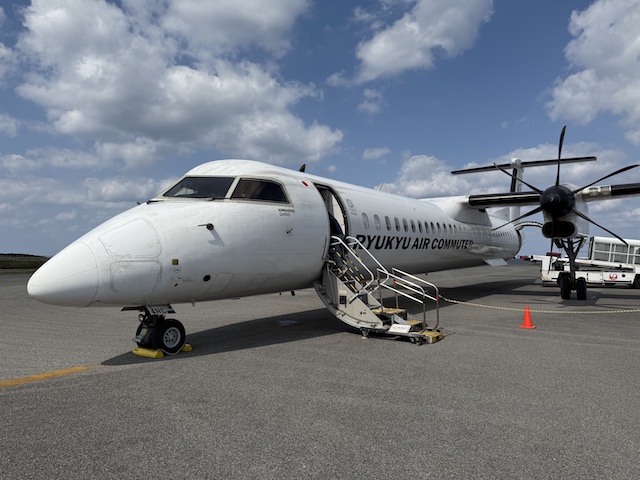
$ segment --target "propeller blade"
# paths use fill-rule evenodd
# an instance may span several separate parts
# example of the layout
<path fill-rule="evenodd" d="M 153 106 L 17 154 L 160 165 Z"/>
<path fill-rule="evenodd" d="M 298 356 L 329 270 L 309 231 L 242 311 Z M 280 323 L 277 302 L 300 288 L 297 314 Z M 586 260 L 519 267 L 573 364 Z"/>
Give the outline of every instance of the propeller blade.
<path fill-rule="evenodd" d="M 571 212 L 579 216 L 585 220 L 589 222 L 607 232 L 621 241 L 626 245 L 628 245 L 628 243 L 621 237 L 615 233 L 599 224 L 594 221 L 586 215 L 581 212 L 577 210 L 572 208 Z"/>
<path fill-rule="evenodd" d="M 491 230 L 493 231 L 505 227 L 505 226 L 513 223 L 542 211 L 542 207 L 538 207 L 526 213 L 500 226 L 493 229 Z"/>
<path fill-rule="evenodd" d="M 608 178 L 616 175 L 623 172 L 637 167 L 640 166 L 640 164 L 634 164 L 622 168 L 599 179 L 581 188 L 577 189 L 570 193 L 572 194 L 572 195 L 591 186 L 604 180 Z"/>
<path fill-rule="evenodd" d="M 558 153 L 557 176 L 555 185 L 558 186 L 560 181 L 560 172 L 561 156 L 564 139 L 566 128 L 566 124 L 562 129 L 560 136 L 558 152 Z"/>
<path fill-rule="evenodd" d="M 501 166 L 496 163 L 494 163 L 494 167 L 498 168 L 501 171 L 512 178 L 513 179 L 522 183 L 538 193 L 540 194 L 544 193 L 539 189 L 526 182 L 522 179 L 516 177 L 516 176 L 502 168 Z"/>

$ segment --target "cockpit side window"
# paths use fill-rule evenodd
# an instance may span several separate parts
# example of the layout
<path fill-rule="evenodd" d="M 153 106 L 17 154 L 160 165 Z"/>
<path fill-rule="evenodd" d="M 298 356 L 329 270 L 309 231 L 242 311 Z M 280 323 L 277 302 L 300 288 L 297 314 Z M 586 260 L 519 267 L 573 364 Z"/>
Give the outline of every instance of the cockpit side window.
<path fill-rule="evenodd" d="M 234 177 L 185 177 L 163 194 L 164 197 L 187 198 L 195 198 L 224 199 L 230 187 L 234 180 Z"/>
<path fill-rule="evenodd" d="M 275 182 L 264 180 L 244 179 L 240 179 L 235 188 L 231 196 L 231 199 L 242 200 L 256 200 L 283 203 L 288 203 L 288 199 L 282 186 Z"/>

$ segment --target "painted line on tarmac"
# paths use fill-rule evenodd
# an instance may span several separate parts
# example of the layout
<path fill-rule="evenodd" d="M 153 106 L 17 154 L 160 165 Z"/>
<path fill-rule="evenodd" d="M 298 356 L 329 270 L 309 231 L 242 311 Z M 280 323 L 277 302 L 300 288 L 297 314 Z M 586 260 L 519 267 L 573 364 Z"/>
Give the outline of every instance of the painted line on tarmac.
<path fill-rule="evenodd" d="M 93 366 L 81 366 L 60 370 L 39 374 L 10 380 L 0 381 L 0 389 L 35 382 L 68 375 L 79 372 L 88 370 L 94 368 Z"/>

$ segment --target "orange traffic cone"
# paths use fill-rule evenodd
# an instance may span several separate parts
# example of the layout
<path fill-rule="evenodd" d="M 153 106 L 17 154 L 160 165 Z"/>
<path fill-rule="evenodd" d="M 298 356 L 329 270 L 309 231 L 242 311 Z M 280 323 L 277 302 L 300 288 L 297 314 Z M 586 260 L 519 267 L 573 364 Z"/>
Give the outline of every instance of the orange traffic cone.
<path fill-rule="evenodd" d="M 526 306 L 524 312 L 524 318 L 523 325 L 520 326 L 520 328 L 527 329 L 534 329 L 537 327 L 533 325 L 532 324 L 529 306 Z"/>

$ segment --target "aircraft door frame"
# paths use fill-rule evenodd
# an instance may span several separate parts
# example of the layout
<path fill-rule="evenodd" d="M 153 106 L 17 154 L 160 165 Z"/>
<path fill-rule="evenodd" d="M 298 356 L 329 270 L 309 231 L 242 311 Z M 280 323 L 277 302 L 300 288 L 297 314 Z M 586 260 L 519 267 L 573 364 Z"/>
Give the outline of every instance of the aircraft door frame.
<path fill-rule="evenodd" d="M 314 184 L 323 199 L 327 213 L 329 217 L 329 222 L 331 231 L 331 235 L 341 235 L 348 236 L 350 231 L 347 211 L 343 201 L 335 190 L 327 185 L 319 184 Z M 331 216 L 335 219 L 342 232 L 336 232 L 336 227 L 331 220 Z"/>

